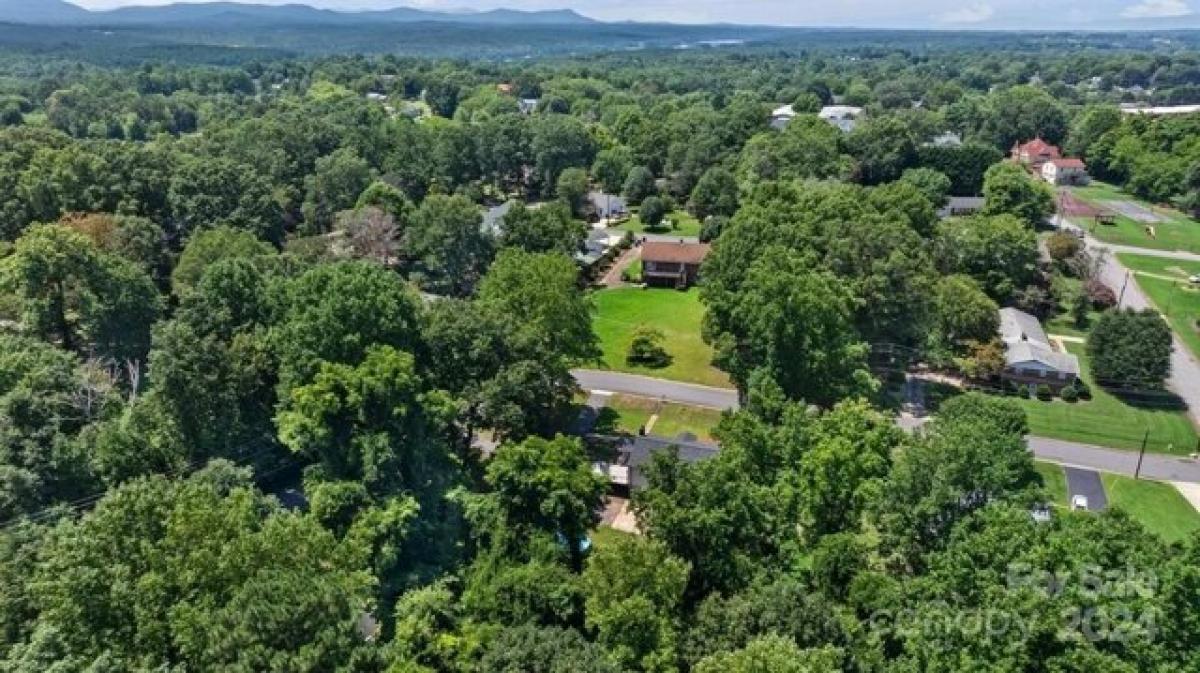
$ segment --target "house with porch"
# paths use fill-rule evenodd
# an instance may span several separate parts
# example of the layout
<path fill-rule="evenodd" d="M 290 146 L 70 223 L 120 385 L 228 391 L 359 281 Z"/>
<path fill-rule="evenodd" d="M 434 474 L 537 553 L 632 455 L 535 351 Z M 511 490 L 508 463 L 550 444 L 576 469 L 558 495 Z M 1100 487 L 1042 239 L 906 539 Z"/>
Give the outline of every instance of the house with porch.
<path fill-rule="evenodd" d="M 701 265 L 711 250 L 710 244 L 681 242 L 652 241 L 644 243 L 642 247 L 642 276 L 647 285 L 675 287 L 681 289 L 691 286 L 698 279 Z"/>

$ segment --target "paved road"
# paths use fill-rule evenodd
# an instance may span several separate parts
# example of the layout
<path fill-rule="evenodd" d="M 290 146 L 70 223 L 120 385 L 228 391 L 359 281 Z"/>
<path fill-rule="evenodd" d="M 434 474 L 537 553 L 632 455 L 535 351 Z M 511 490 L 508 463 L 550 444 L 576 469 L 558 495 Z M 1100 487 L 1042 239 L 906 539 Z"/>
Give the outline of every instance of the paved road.
<path fill-rule="evenodd" d="M 1081 467 L 1094 470 L 1132 476 L 1135 471 L 1138 458 L 1137 452 L 1116 450 L 1046 438 L 1027 436 L 1029 446 L 1037 458 L 1067 466 Z M 1142 477 L 1160 480 L 1200 483 L 1200 462 L 1187 458 L 1148 453 L 1144 457 L 1141 472 Z"/>
<path fill-rule="evenodd" d="M 639 238 L 643 238 L 651 242 L 682 242 L 695 243 L 699 242 L 698 237 L 692 236 L 684 236 L 660 233 L 659 234 L 651 233 L 634 233 Z M 610 228 L 605 231 L 612 235 L 622 235 L 626 231 L 616 228 Z"/>
<path fill-rule="evenodd" d="M 615 392 L 663 399 L 677 403 L 721 409 L 736 409 L 738 405 L 736 391 L 662 380 L 649 377 L 596 370 L 574 370 L 574 375 L 585 390 Z M 1047 438 L 1029 436 L 1026 441 L 1036 458 L 1069 466 L 1075 466 L 1105 472 L 1129 475 L 1134 473 L 1137 461 L 1137 453 Z M 1200 483 L 1200 461 L 1158 454 L 1147 454 L 1143 460 L 1141 475 L 1149 478 L 1171 481 Z M 898 422 L 903 428 L 906 424 L 916 427 L 929 419 L 902 418 Z"/>
<path fill-rule="evenodd" d="M 1174 346 L 1171 361 L 1172 374 L 1167 383 L 1169 388 L 1183 399 L 1189 408 L 1189 412 L 1194 422 L 1200 423 L 1200 366 L 1177 335 L 1173 335 Z M 1130 273 L 1120 264 L 1115 255 L 1107 254 L 1099 275 L 1103 281 L 1119 294 L 1125 288 L 1121 306 L 1139 309 L 1153 308 L 1153 305 L 1139 287 L 1135 275 Z M 1089 247 L 1095 249 L 1109 247 L 1088 237 L 1087 242 Z M 1140 253 L 1149 251 L 1134 249 Z"/>
<path fill-rule="evenodd" d="M 1087 499 L 1089 511 L 1101 511 L 1107 508 L 1107 499 L 1101 478 L 1100 473 L 1094 470 L 1071 467 L 1064 467 L 1069 497 L 1068 502 L 1073 501 L 1074 496 L 1081 495 Z"/>
<path fill-rule="evenodd" d="M 621 393 L 665 400 L 689 405 L 720 409 L 736 409 L 739 405 L 738 396 L 735 390 L 683 383 L 643 376 L 605 371 L 580 369 L 571 371 L 582 388 L 589 391 L 603 391 Z"/>

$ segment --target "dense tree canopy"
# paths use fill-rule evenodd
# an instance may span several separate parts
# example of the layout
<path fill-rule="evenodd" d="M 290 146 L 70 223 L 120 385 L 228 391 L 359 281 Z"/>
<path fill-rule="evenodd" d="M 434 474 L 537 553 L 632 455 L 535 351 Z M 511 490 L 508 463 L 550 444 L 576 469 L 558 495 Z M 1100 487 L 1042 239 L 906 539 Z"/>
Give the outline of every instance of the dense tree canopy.
<path fill-rule="evenodd" d="M 1052 190 L 1004 154 L 1038 136 L 1085 160 L 1092 176 L 1147 202 L 1200 212 L 1200 115 L 1127 115 L 1119 107 L 1200 103 L 1198 40 L 1186 31 L 1057 35 L 736 29 L 746 43 L 677 50 L 706 40 L 703 27 L 399 24 L 322 27 L 317 19 L 225 35 L 183 22 L 145 42 L 146 29 L 5 28 L 0 65 L 0 671 L 594 672 L 1195 671 L 1200 664 L 1200 537 L 1168 542 L 1147 528 L 1167 505 L 1133 507 L 1119 480 L 1104 514 L 1057 508 L 1024 437 L 1047 423 L 1132 399 L 1163 399 L 1174 345 L 1170 326 L 1155 312 L 1106 311 L 1117 299 L 1095 273 L 1104 260 L 1052 236 L 1040 261 L 1037 232 L 1054 210 Z M 1044 403 L 915 382 L 914 375 L 989 390 L 1004 364 L 997 307 L 1014 305 L 1049 319 L 1048 330 L 1088 329 L 1086 368 L 1115 397 L 1085 401 L 1081 381 Z M 736 385 L 739 405 L 723 412 L 580 390 L 575 368 L 601 365 Z M 694 293 L 592 286 L 637 278 L 638 237 L 696 235 L 711 245 Z M 669 302 L 650 318 L 609 316 L 607 300 L 617 296 Z M 691 417 L 709 419 L 692 440 L 635 437 L 630 427 L 660 432 Z M 591 192 L 623 197 L 631 212 L 599 222 Z M 978 216 L 941 218 L 953 195 L 985 198 Z M 932 416 L 919 433 L 901 432 L 895 412 L 927 406 Z M 862 106 L 857 118 L 830 123 L 828 105 Z M 598 239 L 625 240 L 592 265 Z M 680 318 L 701 322 L 702 334 L 681 334 Z"/>

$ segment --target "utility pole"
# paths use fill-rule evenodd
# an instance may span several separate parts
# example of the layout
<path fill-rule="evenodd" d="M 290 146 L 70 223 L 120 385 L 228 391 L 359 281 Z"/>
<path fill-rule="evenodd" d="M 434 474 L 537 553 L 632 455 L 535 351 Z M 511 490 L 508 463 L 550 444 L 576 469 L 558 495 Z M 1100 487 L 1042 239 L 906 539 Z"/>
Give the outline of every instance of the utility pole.
<path fill-rule="evenodd" d="M 1118 311 L 1121 307 L 1123 302 L 1123 298 L 1128 284 L 1131 273 L 1128 269 L 1126 272 L 1124 280 L 1119 296 L 1117 307 Z"/>
<path fill-rule="evenodd" d="M 1137 480 L 1140 476 L 1140 472 L 1148 441 L 1150 431 L 1147 427 L 1141 446 L 1137 463 L 1135 470 L 1134 479 Z"/>

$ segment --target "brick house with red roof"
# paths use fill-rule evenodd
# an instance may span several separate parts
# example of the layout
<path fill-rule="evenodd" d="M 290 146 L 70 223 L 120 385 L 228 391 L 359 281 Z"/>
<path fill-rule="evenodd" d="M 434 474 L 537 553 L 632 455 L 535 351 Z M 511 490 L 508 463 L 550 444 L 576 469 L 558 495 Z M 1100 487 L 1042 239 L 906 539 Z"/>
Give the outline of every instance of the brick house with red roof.
<path fill-rule="evenodd" d="M 685 288 L 697 281 L 701 264 L 710 252 L 709 244 L 678 242 L 655 242 L 646 242 L 642 247 L 642 276 L 647 285 L 665 285 L 680 288 Z"/>
<path fill-rule="evenodd" d="M 1015 144 L 1011 152 L 1012 160 L 1024 165 L 1034 171 L 1040 171 L 1042 166 L 1049 161 L 1062 158 L 1061 150 L 1056 146 L 1048 143 L 1039 137 L 1024 144 Z"/>

